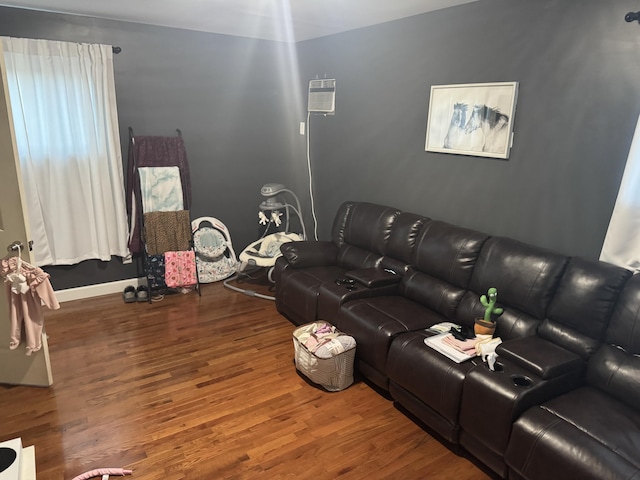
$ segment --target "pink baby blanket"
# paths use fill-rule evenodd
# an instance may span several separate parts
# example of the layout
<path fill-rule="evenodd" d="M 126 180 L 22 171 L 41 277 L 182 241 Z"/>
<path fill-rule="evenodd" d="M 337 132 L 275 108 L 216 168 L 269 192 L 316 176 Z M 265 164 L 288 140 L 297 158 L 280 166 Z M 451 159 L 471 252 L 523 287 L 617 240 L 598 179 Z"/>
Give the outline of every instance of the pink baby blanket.
<path fill-rule="evenodd" d="M 171 288 L 195 285 L 197 282 L 195 256 L 194 251 L 170 251 L 164 253 L 165 259 L 165 280 L 167 287 Z"/>

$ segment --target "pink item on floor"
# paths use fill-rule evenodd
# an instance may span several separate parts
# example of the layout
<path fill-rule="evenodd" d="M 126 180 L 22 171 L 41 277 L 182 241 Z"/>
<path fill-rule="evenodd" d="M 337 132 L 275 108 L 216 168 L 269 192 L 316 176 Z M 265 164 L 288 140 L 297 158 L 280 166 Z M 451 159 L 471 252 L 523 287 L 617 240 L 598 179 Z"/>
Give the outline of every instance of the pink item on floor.
<path fill-rule="evenodd" d="M 132 474 L 132 470 L 127 470 L 120 468 L 103 468 L 89 471 L 82 474 L 73 478 L 73 480 L 85 480 L 99 476 L 103 476 L 103 480 L 105 475 L 108 480 L 110 474 L 111 475 L 123 476 Z"/>

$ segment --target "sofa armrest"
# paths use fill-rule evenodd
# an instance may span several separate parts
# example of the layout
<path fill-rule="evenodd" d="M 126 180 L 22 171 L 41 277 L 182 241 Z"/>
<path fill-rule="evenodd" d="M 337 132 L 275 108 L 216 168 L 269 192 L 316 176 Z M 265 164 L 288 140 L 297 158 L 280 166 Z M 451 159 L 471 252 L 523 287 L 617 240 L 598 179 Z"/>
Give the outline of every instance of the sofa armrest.
<path fill-rule="evenodd" d="M 286 243 L 281 246 L 281 252 L 289 264 L 294 268 L 301 268 L 336 265 L 337 261 L 338 247 L 330 241 L 296 241 Z"/>
<path fill-rule="evenodd" d="M 581 357 L 553 343 L 536 336 L 529 336 L 505 341 L 496 348 L 496 353 L 501 357 L 509 360 L 530 372 L 543 379 L 551 379 L 573 371 L 578 371 L 585 368 L 586 364 Z"/>
<path fill-rule="evenodd" d="M 469 370 L 464 381 L 460 411 L 460 425 L 470 438 L 475 438 L 485 451 L 502 456 L 507 448 L 513 422 L 526 410 L 579 387 L 583 384 L 584 375 L 582 371 L 575 369 L 548 379 L 544 379 L 530 372 L 527 368 L 508 359 L 499 358 L 496 370 L 492 371 L 483 363 Z M 477 406 L 481 406 L 487 410 L 479 410 Z"/>
<path fill-rule="evenodd" d="M 360 284 L 356 284 L 353 286 L 331 282 L 325 282 L 320 285 L 318 296 L 318 318 L 325 319 L 330 321 L 338 316 L 339 311 L 343 304 L 350 301 L 378 296 L 388 296 L 397 294 L 397 285 L 391 285 L 372 288 L 367 288 Z"/>
<path fill-rule="evenodd" d="M 374 288 L 398 284 L 401 280 L 401 275 L 396 274 L 393 270 L 374 267 L 347 271 L 345 276 L 368 288 Z"/>

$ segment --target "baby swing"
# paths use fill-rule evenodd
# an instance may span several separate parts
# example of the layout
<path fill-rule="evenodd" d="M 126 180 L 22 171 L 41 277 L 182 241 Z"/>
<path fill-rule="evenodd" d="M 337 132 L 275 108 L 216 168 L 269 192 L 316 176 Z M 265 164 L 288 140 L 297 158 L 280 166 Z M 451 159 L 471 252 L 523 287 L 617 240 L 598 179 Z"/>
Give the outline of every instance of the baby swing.
<path fill-rule="evenodd" d="M 248 277 L 257 270 L 266 269 L 269 282 L 274 283 L 272 276 L 276 260 L 281 254 L 280 247 L 283 243 L 306 240 L 306 231 L 301 212 L 300 203 L 295 193 L 288 189 L 284 185 L 276 183 L 267 183 L 261 189 L 261 194 L 267 199 L 260 204 L 258 216 L 260 224 L 265 226 L 265 230 L 260 238 L 246 247 L 240 254 L 236 274 L 223 282 L 226 287 L 248 295 L 271 300 L 275 300 L 274 296 L 261 294 L 249 289 L 243 289 L 230 284 L 230 282 L 244 277 Z M 298 217 L 302 234 L 290 232 L 290 211 L 294 212 Z M 267 235 L 271 223 L 278 229 L 282 224 L 283 209 L 284 211 L 284 231 L 280 231 Z M 289 204 L 283 196 L 285 194 L 291 195 L 295 201 L 295 205 Z"/>

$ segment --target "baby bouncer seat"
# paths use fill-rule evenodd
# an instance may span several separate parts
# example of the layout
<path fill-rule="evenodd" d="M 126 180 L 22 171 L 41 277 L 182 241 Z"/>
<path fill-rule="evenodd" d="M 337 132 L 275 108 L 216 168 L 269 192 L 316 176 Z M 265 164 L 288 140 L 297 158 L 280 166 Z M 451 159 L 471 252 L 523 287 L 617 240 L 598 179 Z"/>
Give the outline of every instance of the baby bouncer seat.
<path fill-rule="evenodd" d="M 284 243 L 295 241 L 301 241 L 307 239 L 303 220 L 300 211 L 300 204 L 296 195 L 281 184 L 269 183 L 262 187 L 261 194 L 268 198 L 259 205 L 259 223 L 265 226 L 265 230 L 260 238 L 247 246 L 240 254 L 235 276 L 224 281 L 224 286 L 247 295 L 271 300 L 275 300 L 275 296 L 261 294 L 249 289 L 244 289 L 230 284 L 231 281 L 248 277 L 258 270 L 266 271 L 268 281 L 273 284 L 274 280 L 272 275 L 277 258 L 281 256 L 280 246 Z M 290 232 L 290 209 L 297 215 L 302 233 Z M 294 198 L 296 205 L 289 204 L 282 195 L 286 193 Z M 284 227 L 284 231 L 267 234 L 271 225 L 277 228 Z M 281 218 L 283 215 L 282 210 L 284 210 L 284 224 Z"/>
<path fill-rule="evenodd" d="M 236 272 L 237 264 L 236 255 L 232 245 L 230 233 L 225 224 L 215 217 L 199 217 L 191 222 L 197 270 L 200 283 L 210 283 L 226 279 Z"/>
<path fill-rule="evenodd" d="M 240 253 L 238 270 L 242 272 L 251 267 L 264 268 L 270 269 L 268 275 L 270 280 L 272 280 L 271 275 L 276 260 L 281 255 L 280 246 L 284 243 L 303 240 L 302 236 L 296 233 L 278 232 L 266 236 L 250 244 Z"/>

